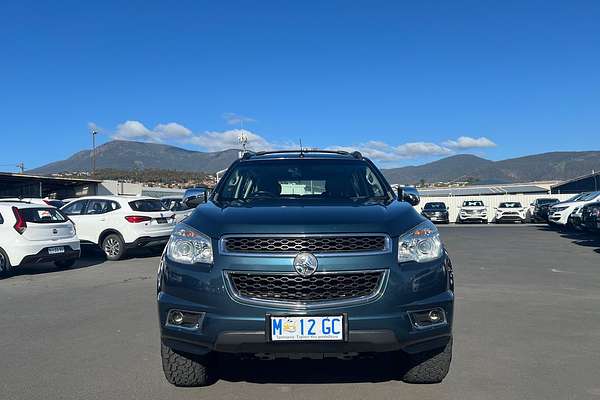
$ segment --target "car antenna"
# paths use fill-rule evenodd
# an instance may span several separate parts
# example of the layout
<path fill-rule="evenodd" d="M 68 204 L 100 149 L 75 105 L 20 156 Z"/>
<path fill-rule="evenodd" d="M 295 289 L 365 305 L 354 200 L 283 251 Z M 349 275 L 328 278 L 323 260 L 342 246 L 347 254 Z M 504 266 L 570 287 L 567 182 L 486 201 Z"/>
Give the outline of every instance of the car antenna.
<path fill-rule="evenodd" d="M 299 139 L 300 147 L 300 157 L 304 157 L 303 149 L 302 145 L 302 141 L 300 137 Z"/>

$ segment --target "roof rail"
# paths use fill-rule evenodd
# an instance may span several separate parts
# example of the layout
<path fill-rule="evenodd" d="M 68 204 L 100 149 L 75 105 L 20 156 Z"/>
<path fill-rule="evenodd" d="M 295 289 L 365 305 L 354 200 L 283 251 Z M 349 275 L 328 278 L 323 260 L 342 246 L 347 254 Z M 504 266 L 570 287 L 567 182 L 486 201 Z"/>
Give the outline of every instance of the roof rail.
<path fill-rule="evenodd" d="M 274 154 L 279 154 L 302 153 L 319 153 L 330 154 L 349 155 L 353 157 L 358 159 L 362 159 L 362 154 L 357 151 L 351 153 L 347 151 L 339 150 L 331 150 L 309 149 L 296 150 L 277 150 L 263 151 L 251 153 L 252 152 L 247 152 L 243 155 L 242 159 L 248 159 L 254 156 L 258 156 Z"/>

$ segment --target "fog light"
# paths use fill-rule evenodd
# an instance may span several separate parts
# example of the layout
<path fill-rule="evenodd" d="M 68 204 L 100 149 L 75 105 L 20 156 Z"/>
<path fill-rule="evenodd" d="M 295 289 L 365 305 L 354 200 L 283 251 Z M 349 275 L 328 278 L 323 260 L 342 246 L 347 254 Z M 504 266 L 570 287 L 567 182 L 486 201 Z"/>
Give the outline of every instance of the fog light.
<path fill-rule="evenodd" d="M 443 325 L 447 323 L 446 318 L 444 310 L 441 308 L 436 308 L 432 309 L 415 311 L 409 311 L 409 316 L 412 324 L 415 328 L 420 329 L 428 328 L 429 327 Z"/>
<path fill-rule="evenodd" d="M 167 318 L 166 326 L 181 328 L 183 329 L 196 330 L 200 328 L 204 318 L 205 313 L 187 311 L 179 310 L 169 310 Z"/>
<path fill-rule="evenodd" d="M 440 321 L 442 317 L 438 310 L 431 310 L 428 315 L 429 317 L 429 319 L 432 323 L 436 323 Z"/>
<path fill-rule="evenodd" d="M 183 323 L 184 319 L 184 317 L 182 313 L 178 311 L 174 311 L 171 315 L 171 320 L 170 322 L 176 325 L 180 325 Z"/>

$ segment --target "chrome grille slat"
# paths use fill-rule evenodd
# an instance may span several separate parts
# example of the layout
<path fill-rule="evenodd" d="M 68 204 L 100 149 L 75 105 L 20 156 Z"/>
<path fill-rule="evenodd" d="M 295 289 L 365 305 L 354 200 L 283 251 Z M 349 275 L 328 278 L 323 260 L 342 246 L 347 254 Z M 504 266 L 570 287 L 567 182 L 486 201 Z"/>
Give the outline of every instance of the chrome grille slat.
<path fill-rule="evenodd" d="M 230 236 L 223 238 L 222 248 L 225 253 L 252 254 L 293 254 L 304 251 L 318 254 L 329 253 L 379 252 L 387 251 L 389 247 L 389 240 L 387 236 L 383 235 L 324 235 L 288 236 L 284 235 L 262 236 Z"/>
<path fill-rule="evenodd" d="M 303 277 L 294 273 L 274 273 L 228 272 L 228 279 L 236 297 L 256 300 L 298 303 L 325 302 L 340 301 L 372 297 L 380 289 L 384 278 L 384 271 L 378 270 L 376 271 L 339 272 L 323 272 L 307 277 Z"/>

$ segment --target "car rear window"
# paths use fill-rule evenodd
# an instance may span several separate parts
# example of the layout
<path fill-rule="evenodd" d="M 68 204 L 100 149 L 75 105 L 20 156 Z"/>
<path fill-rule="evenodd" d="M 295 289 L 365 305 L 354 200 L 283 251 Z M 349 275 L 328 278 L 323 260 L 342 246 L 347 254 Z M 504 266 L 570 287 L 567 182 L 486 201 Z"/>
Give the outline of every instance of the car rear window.
<path fill-rule="evenodd" d="M 24 208 L 19 210 L 19 212 L 25 220 L 26 222 L 33 223 L 56 223 L 65 222 L 66 220 L 65 216 L 58 210 L 54 208 Z"/>
<path fill-rule="evenodd" d="M 137 200 L 129 202 L 130 207 L 135 211 L 146 212 L 167 211 L 163 204 L 160 200 L 156 199 L 144 199 L 140 200 Z"/>

